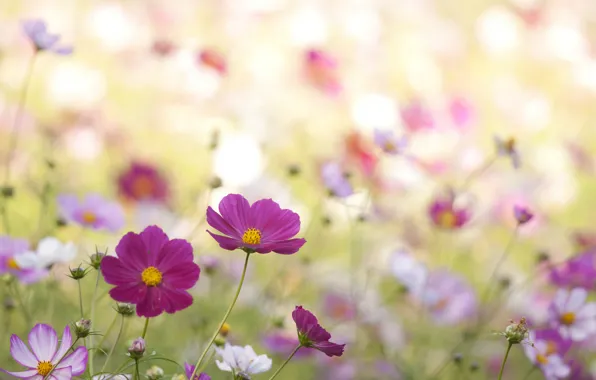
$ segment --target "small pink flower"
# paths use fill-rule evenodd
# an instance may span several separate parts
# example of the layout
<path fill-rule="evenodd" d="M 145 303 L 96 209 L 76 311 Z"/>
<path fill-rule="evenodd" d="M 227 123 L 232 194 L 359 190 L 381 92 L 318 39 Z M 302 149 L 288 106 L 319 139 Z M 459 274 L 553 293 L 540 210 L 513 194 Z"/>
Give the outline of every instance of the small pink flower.
<path fill-rule="evenodd" d="M 437 198 L 431 202 L 428 211 L 430 217 L 434 225 L 440 228 L 448 230 L 452 230 L 461 228 L 469 221 L 471 216 L 468 209 L 460 206 L 456 206 L 453 193 L 449 195 Z"/>
<path fill-rule="evenodd" d="M 226 74 L 228 69 L 227 64 L 225 58 L 222 54 L 217 51 L 213 49 L 205 49 L 199 52 L 198 57 L 199 62 L 203 65 L 210 68 L 218 73 L 222 76 Z"/>
<path fill-rule="evenodd" d="M 129 200 L 140 201 L 148 201 L 165 202 L 169 194 L 168 183 L 162 174 L 154 167 L 148 164 L 137 162 L 132 162 L 128 168 L 119 176 L 118 181 L 119 193 L 125 198 Z"/>
<path fill-rule="evenodd" d="M 303 347 L 307 347 L 316 349 L 324 353 L 329 357 L 336 356 L 342 356 L 344 350 L 345 344 L 338 344 L 330 342 L 331 336 L 318 322 L 317 318 L 309 311 L 301 307 L 303 306 L 298 306 L 297 305 L 291 316 L 296 324 L 298 333 L 298 338 Z"/>
<path fill-rule="evenodd" d="M 187 241 L 180 239 L 170 240 L 166 234 L 157 226 L 149 226 L 139 234 L 130 232 L 123 236 L 116 248 L 117 257 L 109 256 L 104 257 L 101 263 L 101 271 L 107 284 L 116 285 L 110 291 L 111 296 L 115 301 L 136 304 L 137 316 L 148 317 L 155 317 L 165 312 L 174 313 L 190 306 L 194 300 L 186 290 L 192 288 L 199 279 L 200 269 L 198 265 L 193 262 L 193 248 Z"/>
<path fill-rule="evenodd" d="M 65 327 L 60 345 L 58 348 L 58 338 L 56 332 L 51 326 L 44 324 L 37 324 L 29 334 L 28 339 L 31 351 L 17 335 L 12 335 L 10 341 L 11 345 L 10 350 L 11 354 L 15 361 L 30 369 L 20 372 L 13 372 L 1 369 L 1 371 L 18 378 L 23 378 L 33 380 L 42 380 L 51 373 L 49 379 L 54 380 L 68 380 L 75 376 L 80 376 L 85 372 L 88 354 L 86 348 L 82 346 L 77 347 L 72 353 L 68 354 L 70 348 L 72 343 L 72 338 L 69 326 Z"/>
<path fill-rule="evenodd" d="M 528 208 L 521 206 L 515 205 L 514 208 L 514 214 L 515 218 L 519 225 L 522 225 L 527 223 L 531 220 L 533 219 L 534 215 Z"/>
<path fill-rule="evenodd" d="M 410 103 L 401 109 L 401 118 L 407 130 L 411 132 L 433 129 L 435 126 L 435 121 L 430 111 L 418 100 L 415 100 Z"/>
<path fill-rule="evenodd" d="M 320 50 L 313 50 L 306 51 L 304 61 L 304 68 L 306 77 L 311 83 L 311 84 L 329 95 L 335 96 L 342 92 L 342 87 L 337 70 L 337 61 L 327 53 Z"/>
<path fill-rule="evenodd" d="M 59 195 L 57 200 L 61 215 L 65 219 L 70 222 L 74 222 L 86 227 L 98 230 L 104 229 L 112 232 L 116 232 L 122 228 L 125 222 L 123 209 L 118 203 L 107 200 L 97 194 L 89 194 L 82 199 L 70 194 Z"/>

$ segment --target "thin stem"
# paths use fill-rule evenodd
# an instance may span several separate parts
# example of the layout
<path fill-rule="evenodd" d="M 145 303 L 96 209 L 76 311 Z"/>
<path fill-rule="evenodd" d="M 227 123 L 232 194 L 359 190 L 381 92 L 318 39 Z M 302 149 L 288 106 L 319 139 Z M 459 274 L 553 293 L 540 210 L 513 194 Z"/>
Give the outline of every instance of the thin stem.
<path fill-rule="evenodd" d="M 16 301 L 17 300 L 23 314 L 27 323 L 27 325 L 31 325 L 32 321 L 32 317 L 27 308 L 18 286 L 19 285 L 15 283 L 17 282 L 12 282 L 15 296 Z"/>
<path fill-rule="evenodd" d="M 78 341 L 80 339 L 77 337 L 70 347 L 59 360 L 56 364 L 55 363 L 49 372 L 43 379 L 45 380 L 50 378 L 52 373 L 58 366 L 62 361 L 74 347 Z"/>
<path fill-rule="evenodd" d="M 115 341 L 111 348 L 105 361 L 99 373 L 103 373 L 105 368 L 107 367 L 108 362 L 109 362 L 116 347 L 121 337 L 123 329 L 124 323 L 124 317 L 125 316 L 121 315 L 121 321 L 119 331 Z"/>
<path fill-rule="evenodd" d="M 83 301 L 82 294 L 82 290 L 81 281 L 79 280 L 77 280 L 78 285 L 79 299 L 79 304 L 81 319 L 85 318 L 84 317 Z"/>
<path fill-rule="evenodd" d="M 300 343 L 293 351 L 289 356 L 276 371 L 269 379 L 269 380 L 273 380 L 281 371 L 288 363 L 302 346 Z"/>
<path fill-rule="evenodd" d="M 116 314 L 114 318 L 103 335 L 97 346 L 97 347 L 101 347 L 106 338 L 109 334 L 111 331 L 111 330 L 115 324 L 119 314 Z"/>
<path fill-rule="evenodd" d="M 242 273 L 240 281 L 234 297 L 230 305 L 225 314 L 218 327 L 211 338 L 208 344 L 202 353 L 195 366 L 195 368 L 189 379 L 193 379 L 197 371 L 200 367 L 208 351 L 212 345 L 214 341 L 218 335 L 221 329 L 227 320 L 239 296 L 245 277 L 247 269 L 250 254 L 251 253 L 247 252 Z"/>
<path fill-rule="evenodd" d="M 140 380 L 139 367 L 139 363 L 138 359 L 135 359 L 135 380 Z"/>
<path fill-rule="evenodd" d="M 91 312 L 90 319 L 92 323 L 95 323 L 94 316 L 95 318 L 95 305 L 97 292 L 99 283 L 100 275 L 100 271 L 96 270 L 97 273 L 95 285 L 92 298 L 91 307 Z M 94 372 L 93 369 L 93 361 L 95 350 L 90 350 L 88 362 L 89 362 L 89 372 L 92 377 Z M 94 337 L 92 334 L 89 338 L 89 345 L 93 348 Z"/>
<path fill-rule="evenodd" d="M 533 374 L 537 367 L 536 365 L 533 365 L 523 378 L 523 380 L 526 380 Z"/>
<path fill-rule="evenodd" d="M 499 376 L 498 375 L 498 380 L 501 380 L 504 370 L 507 359 L 511 348 L 513 344 L 511 343 L 509 343 L 504 357 L 501 366 Z"/>
<path fill-rule="evenodd" d="M 144 326 L 141 337 L 142 337 L 144 340 L 147 332 L 147 331 L 149 323 L 149 318 L 146 318 Z"/>
<path fill-rule="evenodd" d="M 481 166 L 468 175 L 468 176 L 464 181 L 461 187 L 460 188 L 460 192 L 464 192 L 469 186 L 473 181 L 475 179 L 481 176 L 485 172 L 495 163 L 498 158 L 498 155 L 494 155 L 491 159 L 488 160 Z"/>

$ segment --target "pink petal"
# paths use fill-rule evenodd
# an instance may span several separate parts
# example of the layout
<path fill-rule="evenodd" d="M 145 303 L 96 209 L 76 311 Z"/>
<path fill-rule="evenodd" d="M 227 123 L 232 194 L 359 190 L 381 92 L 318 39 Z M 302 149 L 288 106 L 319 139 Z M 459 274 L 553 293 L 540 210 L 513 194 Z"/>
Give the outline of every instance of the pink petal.
<path fill-rule="evenodd" d="M 51 326 L 44 324 L 38 324 L 30 331 L 28 338 L 29 344 L 38 361 L 50 361 L 53 357 L 56 351 L 58 343 L 57 335 L 55 331 Z"/>
<path fill-rule="evenodd" d="M 64 358 L 57 368 L 70 368 L 73 376 L 78 376 L 82 374 L 85 370 L 87 365 L 88 355 L 87 349 L 83 346 L 79 346 L 74 352 Z"/>
<path fill-rule="evenodd" d="M 20 378 L 30 378 L 38 374 L 36 369 L 18 372 L 13 372 L 2 369 L 0 369 L 0 371 L 1 371 L 15 377 Z"/>
<path fill-rule="evenodd" d="M 214 234 L 209 231 L 207 231 L 219 244 L 221 248 L 228 250 L 233 250 L 237 249 L 243 245 L 239 240 L 219 235 Z"/>
<path fill-rule="evenodd" d="M 38 361 L 34 355 L 24 343 L 18 336 L 13 334 L 10 339 L 10 350 L 11 354 L 15 361 L 16 361 L 23 366 L 30 368 L 36 368 Z"/>
<path fill-rule="evenodd" d="M 261 253 L 267 253 L 273 251 L 280 254 L 294 254 L 305 244 L 306 240 L 301 238 L 263 244 L 261 248 L 256 249 L 256 252 Z"/>
<path fill-rule="evenodd" d="M 296 306 L 295 310 L 292 313 L 292 318 L 296 324 L 297 328 L 300 332 L 307 332 L 313 325 L 317 325 L 318 321 L 316 317 L 309 311 L 305 309 L 301 306 Z"/>
<path fill-rule="evenodd" d="M 173 239 L 165 244 L 156 258 L 155 264 L 158 269 L 163 272 L 167 272 L 171 268 L 181 263 L 191 263 L 194 257 L 192 246 L 186 240 L 180 239 Z"/>
<path fill-rule="evenodd" d="M 149 266 L 149 257 L 147 249 L 142 239 L 139 235 L 132 232 L 130 232 L 122 237 L 115 250 L 119 258 L 125 266 L 135 269 L 139 272 L 141 272 Z"/>
<path fill-rule="evenodd" d="M 170 314 L 187 308 L 192 305 L 193 301 L 192 296 L 188 292 L 179 290 L 170 289 L 166 287 L 161 287 L 161 308 Z"/>
<path fill-rule="evenodd" d="M 141 282 L 140 283 L 125 285 L 121 285 L 117 286 L 109 291 L 110 296 L 116 301 L 121 302 L 136 304 L 140 302 L 145 298 L 147 291 L 147 286 Z"/>
<path fill-rule="evenodd" d="M 342 356 L 344 349 L 345 344 L 337 344 L 327 341 L 325 342 L 320 342 L 313 345 L 313 347 L 324 353 L 328 356 L 330 357 L 335 356 Z"/>
<path fill-rule="evenodd" d="M 168 236 L 164 233 L 162 229 L 157 226 L 153 225 L 145 228 L 140 234 L 140 236 L 144 243 L 145 247 L 149 254 L 149 264 L 154 265 L 157 257 L 160 253 L 163 247 L 169 240 Z"/>
<path fill-rule="evenodd" d="M 161 305 L 162 301 L 162 293 L 159 287 L 148 287 L 144 298 L 137 304 L 136 310 L 138 316 L 143 317 L 155 317 L 159 315 L 164 311 Z"/>
<path fill-rule="evenodd" d="M 215 229 L 224 234 L 233 237 L 240 238 L 244 231 L 240 231 L 232 226 L 224 219 L 210 207 L 208 207 L 206 217 L 208 224 Z"/>
<path fill-rule="evenodd" d="M 244 197 L 238 194 L 229 194 L 222 199 L 219 204 L 219 211 L 224 220 L 228 222 L 229 225 L 239 231 L 246 231 L 247 228 L 253 227 L 250 218 L 250 205 Z"/>
<path fill-rule="evenodd" d="M 193 262 L 188 263 L 181 263 L 172 267 L 163 273 L 163 284 L 168 287 L 178 289 L 189 289 L 193 287 L 199 279 L 200 269 L 198 265 Z"/>
<path fill-rule="evenodd" d="M 104 277 L 105 282 L 112 285 L 125 285 L 140 282 L 141 274 L 142 273 L 132 268 L 126 267 L 120 259 L 110 256 L 103 257 L 101 264 L 101 271 Z"/>
<path fill-rule="evenodd" d="M 260 230 L 263 236 L 262 238 L 263 242 L 289 239 L 295 236 L 300 231 L 300 220 L 299 215 L 288 209 L 281 209 L 279 205 L 270 199 L 264 199 L 254 203 L 251 208 L 251 216 L 255 223 L 254 227 Z"/>
<path fill-rule="evenodd" d="M 59 368 L 52 371 L 50 378 L 53 380 L 71 380 L 73 375 L 74 375 L 72 372 L 71 367 L 66 367 L 62 368 Z"/>
<path fill-rule="evenodd" d="M 70 330 L 70 328 L 67 324 L 63 332 L 62 339 L 60 346 L 58 350 L 55 354 L 52 360 L 52 362 L 54 365 L 66 354 L 70 347 L 72 343 L 72 338 Z"/>

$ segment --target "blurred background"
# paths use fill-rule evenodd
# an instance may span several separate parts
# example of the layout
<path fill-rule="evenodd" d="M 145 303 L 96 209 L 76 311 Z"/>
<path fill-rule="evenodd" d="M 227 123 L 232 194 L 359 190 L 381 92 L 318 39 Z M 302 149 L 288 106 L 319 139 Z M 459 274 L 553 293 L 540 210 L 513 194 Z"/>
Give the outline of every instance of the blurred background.
<path fill-rule="evenodd" d="M 171 236 L 191 240 L 202 272 L 191 309 L 152 320 L 147 344 L 160 355 L 179 362 L 194 362 L 232 297 L 243 262 L 241 253 L 222 251 L 205 231 L 205 208 L 229 193 L 241 193 L 251 201 L 269 197 L 300 214 L 306 245 L 297 255 L 259 255 L 250 263 L 249 278 L 230 321 L 230 341 L 272 356 L 275 368 L 286 354 L 273 352 L 266 339 L 272 334 L 292 334 L 291 310 L 300 303 L 315 312 L 337 341 L 348 343 L 345 357 L 329 360 L 321 353 L 291 362 L 280 379 L 425 379 L 440 370 L 439 378 L 495 378 L 506 344 L 486 332 L 482 342 L 460 348 L 464 363 L 442 367 L 468 326 L 464 323 L 438 325 L 420 317 L 390 269 L 393 252 L 406 250 L 430 268 L 447 267 L 476 289 L 484 287 L 515 229 L 512 205 L 523 204 L 537 215 L 517 233 L 497 280 L 518 288 L 497 304 L 492 330 L 503 330 L 510 318 L 543 316 L 551 288 L 533 274 L 538 258 L 546 256 L 558 263 L 577 251 L 578 236 L 591 232 L 596 203 L 594 174 L 596 74 L 596 2 L 589 0 L 202 0 L 3 0 L 0 5 L 0 126 L 3 172 L 9 162 L 14 193 L 8 208 L 12 235 L 34 242 L 49 234 L 77 242 L 80 264 L 96 250 L 112 252 L 123 233 L 157 223 Z M 83 195 L 93 192 L 119 202 L 126 212 L 126 227 L 114 234 L 62 224 L 54 199 L 60 193 Z M 38 320 L 53 324 L 57 330 L 77 317 L 78 291 L 65 266 L 53 268 L 51 281 L 26 288 L 27 300 Z M 43 51 L 35 56 L 25 101 L 21 100 L 35 48 L 21 29 L 21 20 L 39 18 L 75 52 L 67 57 Z M 427 207 L 450 188 L 456 188 L 471 216 L 468 224 L 453 231 L 438 231 Z M 137 162 L 158 171 L 168 189 L 160 199 L 140 199 L 148 188 L 142 186 L 127 197 L 119 179 Z M 2 313 L 1 365 L 9 365 L 8 333 L 25 334 L 30 328 L 8 307 Z M 508 379 L 542 379 L 519 348 L 510 357 Z M 115 314 L 103 283 L 95 328 L 105 333 Z M 494 138 L 514 138 L 521 165 L 515 170 L 506 154 L 497 158 Z M 375 141 L 375 133 L 394 133 L 403 144 L 394 152 Z M 127 340 L 137 337 L 144 321 L 133 316 L 124 326 Z M 157 362 L 169 376 L 182 371 L 170 362 Z M 83 290 L 91 298 L 95 278 L 84 278 Z M 214 379 L 227 378 L 212 364 L 207 369 Z M 116 334 L 113 329 L 104 342 L 108 349 Z M 12 154 L 9 142 L 16 132 L 18 138 Z M 346 194 L 336 187 L 348 180 Z M 14 123 L 21 103 L 22 117 Z"/>

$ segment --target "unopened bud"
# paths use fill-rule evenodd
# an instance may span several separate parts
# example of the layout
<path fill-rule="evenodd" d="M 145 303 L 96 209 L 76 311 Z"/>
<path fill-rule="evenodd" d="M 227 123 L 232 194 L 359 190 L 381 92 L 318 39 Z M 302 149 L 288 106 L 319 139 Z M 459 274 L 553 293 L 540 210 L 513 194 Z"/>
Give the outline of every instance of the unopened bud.
<path fill-rule="evenodd" d="M 102 252 L 96 251 L 96 253 L 92 254 L 90 257 L 90 264 L 94 269 L 99 270 L 102 261 L 106 254 Z"/>
<path fill-rule="evenodd" d="M 87 272 L 86 270 L 79 266 L 80 267 L 74 268 L 69 268 L 70 272 L 70 277 L 73 279 L 78 281 L 86 276 Z"/>
<path fill-rule="evenodd" d="M 287 172 L 288 170 L 288 175 L 293 177 L 298 175 L 301 173 L 301 169 L 299 165 L 295 164 L 291 164 L 293 165 L 288 166 Z"/>
<path fill-rule="evenodd" d="M 504 335 L 509 343 L 514 344 L 518 344 L 522 342 L 527 337 L 528 333 L 528 329 L 526 319 L 522 317 L 518 323 L 511 321 L 510 325 L 507 326 L 505 330 L 501 335 Z"/>
<path fill-rule="evenodd" d="M 91 329 L 91 321 L 87 319 L 81 319 L 75 323 L 75 332 L 77 337 L 79 338 L 83 338 L 87 337 L 90 333 Z"/>
<path fill-rule="evenodd" d="M 226 338 L 229 333 L 231 328 L 229 324 L 228 323 L 224 323 L 220 329 L 219 332 L 220 335 Z"/>
<path fill-rule="evenodd" d="M 219 347 L 223 347 L 225 345 L 226 341 L 226 339 L 222 337 L 218 336 L 214 341 L 214 344 Z"/>
<path fill-rule="evenodd" d="M 10 311 L 13 310 L 16 306 L 14 299 L 10 297 L 6 297 L 4 300 L 3 304 L 4 308 L 6 311 Z"/>
<path fill-rule="evenodd" d="M 216 189 L 222 186 L 223 183 L 220 177 L 214 176 L 216 177 L 211 178 L 210 182 L 209 180 L 209 185 L 212 189 Z"/>
<path fill-rule="evenodd" d="M 14 196 L 14 187 L 10 186 L 4 186 L 0 188 L 0 194 L 5 198 L 10 198 Z"/>
<path fill-rule="evenodd" d="M 66 220 L 62 218 L 58 218 L 57 220 L 56 218 L 56 226 L 59 227 L 63 227 L 67 225 L 67 221 Z"/>
<path fill-rule="evenodd" d="M 134 305 L 126 303 L 118 303 L 116 307 L 116 311 L 120 314 L 124 316 L 131 316 L 135 313 L 135 309 Z"/>
<path fill-rule="evenodd" d="M 133 341 L 131 345 L 128 349 L 128 353 L 129 353 L 131 358 L 136 359 L 138 359 L 142 357 L 145 351 L 146 347 L 145 341 L 141 336 Z"/>
<path fill-rule="evenodd" d="M 531 220 L 533 219 L 534 215 L 530 210 L 524 207 L 515 205 L 517 206 L 514 206 L 514 214 L 515 218 L 519 225 L 522 225 L 527 223 Z"/>
<path fill-rule="evenodd" d="M 459 364 L 461 364 L 463 360 L 463 354 L 461 353 L 456 353 L 453 355 L 453 359 L 454 363 Z"/>
<path fill-rule="evenodd" d="M 478 363 L 477 362 L 473 362 L 471 363 L 469 368 L 470 372 L 474 372 L 478 371 L 480 367 Z"/>
<path fill-rule="evenodd" d="M 153 365 L 146 371 L 146 375 L 149 380 L 158 380 L 163 378 L 164 377 L 164 373 L 163 369 L 155 365 Z"/>
<path fill-rule="evenodd" d="M 210 275 L 215 273 L 220 264 L 220 260 L 216 257 L 212 256 L 203 256 L 200 258 L 201 268 L 201 269 L 205 271 L 206 273 Z"/>
<path fill-rule="evenodd" d="M 283 317 L 278 317 L 274 319 L 273 320 L 273 326 L 277 327 L 278 328 L 283 328 L 285 323 L 283 322 L 285 322 Z"/>

